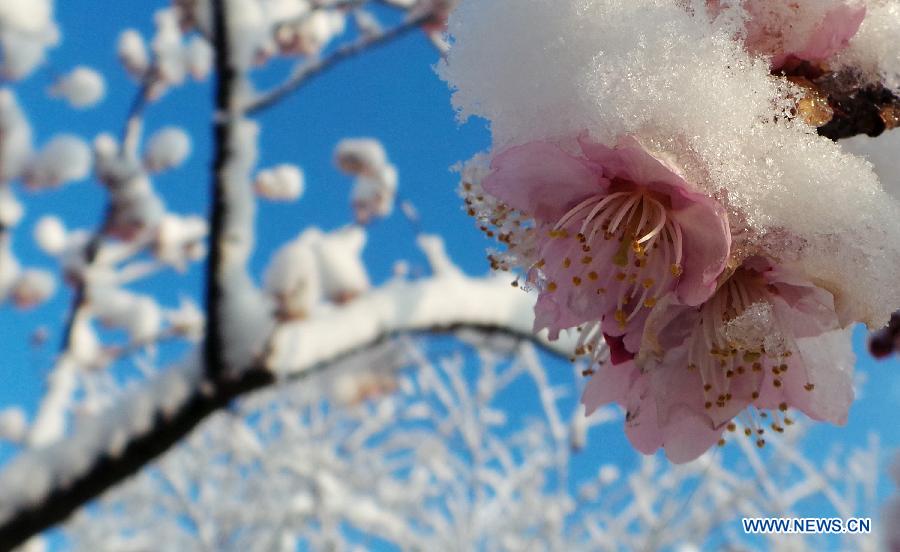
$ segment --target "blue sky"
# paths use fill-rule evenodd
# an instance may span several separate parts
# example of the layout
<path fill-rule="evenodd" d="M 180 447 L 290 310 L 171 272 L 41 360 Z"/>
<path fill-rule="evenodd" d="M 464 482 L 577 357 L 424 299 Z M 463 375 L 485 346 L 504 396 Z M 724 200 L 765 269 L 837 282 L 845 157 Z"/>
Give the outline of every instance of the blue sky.
<path fill-rule="evenodd" d="M 451 257 L 471 274 L 486 272 L 485 241 L 462 212 L 455 191 L 457 179 L 449 167 L 488 147 L 490 138 L 485 121 L 458 125 L 449 102 L 449 91 L 432 71 L 438 55 L 421 33 L 413 33 L 396 43 L 347 62 L 261 115 L 260 167 L 292 161 L 305 171 L 307 192 L 296 204 L 261 203 L 259 214 L 259 246 L 251 264 L 258 275 L 274 249 L 311 223 L 330 230 L 350 221 L 347 196 L 351 182 L 334 168 L 330 159 L 334 145 L 344 137 L 371 136 L 382 141 L 400 174 L 400 195 L 414 203 L 420 212 L 422 231 L 444 235 Z M 88 140 L 103 131 L 118 133 L 136 88 L 116 62 L 115 43 L 123 27 L 136 27 L 146 36 L 152 35 L 152 13 L 166 1 L 64 0 L 56 5 L 63 38 L 44 68 L 14 87 L 31 120 L 38 145 L 57 132 L 75 133 Z M 32 413 L 41 395 L 44 376 L 52 363 L 70 298 L 69 290 L 62 287 L 52 302 L 26 313 L 0 307 L 0 375 L 0 407 L 19 404 Z M 162 175 L 154 181 L 170 209 L 180 213 L 205 213 L 209 184 L 211 87 L 207 84 L 190 84 L 175 90 L 148 108 L 147 132 L 176 123 L 193 135 L 193 155 L 185 167 Z M 870 431 L 878 432 L 885 450 L 900 446 L 900 428 L 893 417 L 900 396 L 900 361 L 873 362 L 864 350 L 864 331 L 858 330 L 855 341 L 860 370 L 867 382 L 845 428 L 817 425 L 806 444 L 811 451 L 864 444 Z M 99 219 L 104 199 L 98 183 L 88 179 L 55 191 L 24 197 L 28 214 L 17 230 L 14 249 L 24 264 L 53 268 L 53 261 L 34 248 L 30 235 L 34 222 L 47 212 L 61 216 L 70 228 L 92 228 Z M 387 277 L 395 260 L 407 259 L 424 270 L 424 260 L 414 245 L 414 234 L 409 223 L 398 213 L 371 226 L 365 260 L 376 283 Z M 60 101 L 46 98 L 45 91 L 55 74 L 66 72 L 79 63 L 101 70 L 108 82 L 107 99 L 97 108 L 75 112 Z M 176 305 L 180 293 L 196 296 L 201 287 L 198 268 L 185 275 L 165 274 L 140 285 L 140 289 L 155 294 L 165 305 Z M 576 473 L 594 473 L 602 455 L 614 450 L 615 460 L 626 465 L 634 459 L 620 432 L 603 438 L 604 445 L 576 461 Z M 287 62 L 277 62 L 258 78 L 261 85 L 273 84 L 291 68 Z M 29 346 L 29 335 L 41 324 L 51 329 L 51 339 L 40 349 Z M 561 361 L 548 364 L 549 369 L 568 376 L 570 368 Z M 11 452 L 0 447 L 0 458 Z"/>

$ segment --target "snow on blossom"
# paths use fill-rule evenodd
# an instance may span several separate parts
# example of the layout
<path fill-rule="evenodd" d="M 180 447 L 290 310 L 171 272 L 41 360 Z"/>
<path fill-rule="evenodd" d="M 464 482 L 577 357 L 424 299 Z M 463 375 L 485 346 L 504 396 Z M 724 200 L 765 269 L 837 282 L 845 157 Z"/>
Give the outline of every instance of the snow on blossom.
<path fill-rule="evenodd" d="M 157 227 L 165 213 L 165 208 L 160 198 L 155 192 L 149 179 L 144 175 L 137 175 L 118 185 L 110 186 L 111 215 L 105 230 L 108 234 L 126 241 L 134 240 L 146 232 Z"/>
<path fill-rule="evenodd" d="M 398 186 L 398 173 L 396 167 L 388 161 L 387 154 L 383 146 L 378 140 L 371 138 L 348 138 L 339 142 L 335 148 L 335 163 L 341 171 L 356 177 L 350 195 L 351 204 L 357 224 L 367 224 L 375 219 L 387 217 L 393 212 Z"/>
<path fill-rule="evenodd" d="M 264 276 L 264 285 L 266 292 L 274 298 L 277 306 L 279 319 L 298 319 L 307 317 L 320 299 L 322 286 L 318 268 L 314 243 L 320 236 L 318 229 L 308 229 L 299 236 L 276 251 L 269 263 Z"/>
<path fill-rule="evenodd" d="M 588 323 L 601 323 L 604 334 L 623 336 L 630 351 L 637 351 L 646 315 L 661 297 L 674 290 L 686 304 L 699 305 L 711 295 L 729 256 L 730 236 L 725 210 L 715 201 L 693 190 L 675 167 L 654 156 L 636 140 L 625 137 L 614 149 L 582 139 L 577 157 L 548 142 L 533 142 L 501 152 L 493 158 L 492 171 L 482 182 L 483 191 L 501 202 L 483 216 L 497 221 L 511 218 L 520 224 L 503 232 L 500 239 L 518 254 L 529 280 L 541 291 L 536 307 L 535 331 L 548 327 L 551 337 L 558 336 L 560 330 Z"/>
<path fill-rule="evenodd" d="M 57 216 L 47 215 L 38 220 L 33 231 L 34 238 L 39 248 L 49 255 L 56 255 L 62 253 L 66 246 L 67 242 L 67 231 L 63 222 Z"/>
<path fill-rule="evenodd" d="M 157 339 L 163 319 L 163 313 L 159 306 L 152 297 L 109 286 L 90 286 L 88 290 L 88 300 L 91 310 L 100 321 L 107 327 L 125 330 L 134 343 L 150 343 Z"/>
<path fill-rule="evenodd" d="M 320 239 L 316 240 L 315 247 L 324 296 L 330 301 L 337 303 L 343 303 L 368 290 L 371 286 L 366 268 L 362 258 L 362 253 L 367 241 L 367 235 L 364 229 L 358 226 L 348 226 L 321 235 Z"/>
<path fill-rule="evenodd" d="M 92 157 L 90 149 L 86 143 L 75 135 L 61 134 L 52 138 L 29 162 L 25 170 L 25 183 L 30 189 L 35 190 L 57 187 L 71 181 L 76 181 L 86 178 L 90 172 L 92 163 Z"/>
<path fill-rule="evenodd" d="M 11 297 L 16 306 L 20 308 L 29 308 L 37 306 L 46 301 L 52 296 L 56 289 L 56 283 L 54 275 L 48 271 L 37 269 L 26 269 L 19 276 L 11 291 Z"/>
<path fill-rule="evenodd" d="M 150 137 L 144 156 L 144 163 L 147 169 L 152 172 L 159 172 L 179 167 L 188 158 L 191 152 L 191 138 L 182 128 L 172 126 L 161 128 Z"/>
<path fill-rule="evenodd" d="M 811 126 L 793 117 L 795 85 L 771 75 L 768 60 L 750 54 L 733 38 L 740 35 L 742 21 L 718 21 L 665 0 L 614 1 L 610 0 L 463 0 L 450 17 L 449 30 L 454 45 L 438 71 L 454 90 L 453 101 L 461 117 L 478 116 L 489 120 L 495 155 L 511 147 L 539 141 L 558 141 L 586 131 L 591 141 L 611 147 L 621 136 L 634 136 L 658 157 L 672 159 L 697 192 L 718 198 L 730 213 L 731 230 L 749 236 L 761 253 L 793 261 L 833 294 L 843 323 L 860 320 L 874 327 L 883 325 L 900 301 L 900 290 L 892 282 L 900 261 L 900 226 L 886 222 L 900 219 L 900 206 L 886 194 L 867 161 L 843 151 L 838 145 L 817 135 Z M 653 33 L 633 33 L 636 28 L 653 28 Z"/>
<path fill-rule="evenodd" d="M 265 275 L 265 289 L 276 301 L 279 316 L 284 319 L 294 319 L 305 318 L 323 299 L 340 304 L 351 300 L 369 289 L 371 285 L 361 254 L 367 240 L 366 232 L 359 226 L 350 226 L 330 232 L 323 232 L 315 227 L 307 228 L 295 239 L 281 247 L 275 254 L 270 262 Z"/>
<path fill-rule="evenodd" d="M 208 232 L 208 225 L 205 218 L 198 216 L 181 216 L 171 213 L 167 213 L 162 216 L 156 229 L 156 234 L 153 246 L 154 254 L 158 260 L 183 272 L 187 270 L 188 262 L 202 259 L 206 253 L 206 246 L 205 242 Z"/>
<path fill-rule="evenodd" d="M 588 413 L 609 402 L 617 402 L 627 408 L 626 431 L 635 448 L 648 454 L 662 447 L 673 462 L 691 461 L 722 439 L 724 431 L 736 432 L 740 423 L 743 432 L 763 447 L 767 429 L 780 433 L 794 421 L 787 414 L 792 407 L 812 418 L 842 424 L 846 422 L 848 409 L 853 399 L 853 356 L 848 335 L 841 327 L 831 294 L 789 268 L 760 257 L 749 257 L 727 277 L 710 300 L 699 306 L 687 306 L 671 295 L 661 301 L 648 320 L 638 356 L 623 352 L 621 343 L 611 341 L 612 359 L 588 383 L 583 399 Z"/>
<path fill-rule="evenodd" d="M 147 46 L 143 37 L 137 30 L 128 28 L 124 30 L 119 36 L 117 44 L 117 54 L 119 59 L 123 66 L 130 75 L 135 78 L 143 78 L 150 65 L 150 60 Z"/>
<path fill-rule="evenodd" d="M 259 196 L 272 201 L 296 201 L 302 196 L 304 189 L 304 174 L 300 168 L 292 164 L 281 164 L 274 167 L 260 171 L 257 175 L 254 183 L 256 192 Z"/>
<path fill-rule="evenodd" d="M 364 174 L 359 176 L 354 182 L 350 196 L 350 200 L 356 222 L 360 224 L 366 224 L 376 219 L 390 216 L 394 208 L 398 186 L 398 174 L 394 165 L 384 164 L 374 175 Z"/>
<path fill-rule="evenodd" d="M 900 35 L 900 4 L 895 0 L 869 0 L 865 2 L 866 14 L 858 31 L 846 49 L 839 53 L 833 61 L 834 65 L 847 68 L 869 80 L 879 81 L 895 92 L 900 91 L 900 50 L 896 46 L 896 37 Z"/>
<path fill-rule="evenodd" d="M 354 175 L 366 174 L 373 175 L 377 173 L 378 169 L 387 163 L 387 154 L 382 144 L 374 138 L 349 138 L 341 140 L 336 146 L 334 156 L 336 165 L 347 174 Z"/>
<path fill-rule="evenodd" d="M 181 296 L 178 308 L 174 309 L 168 309 L 164 312 L 164 316 L 172 331 L 178 335 L 183 336 L 192 341 L 198 342 L 202 339 L 205 326 L 205 315 L 198 305 L 193 300 Z"/>
<path fill-rule="evenodd" d="M 76 108 L 87 108 L 95 105 L 102 100 L 106 92 L 106 85 L 102 75 L 95 70 L 84 66 L 78 66 L 59 78 L 50 89 L 52 95 L 64 98 L 72 106 Z"/>
<path fill-rule="evenodd" d="M 316 55 L 332 40 L 343 33 L 346 27 L 346 18 L 344 14 L 336 10 L 325 10 L 319 9 L 279 25 L 275 35 L 275 40 L 282 54 L 291 55 Z"/>
<path fill-rule="evenodd" d="M 13 228 L 18 225 L 24 215 L 24 208 L 21 202 L 18 201 L 14 193 L 10 190 L 8 186 L 0 186 L 0 227 L 8 229 Z"/>
<path fill-rule="evenodd" d="M 744 45 L 751 53 L 770 57 L 773 70 L 788 69 L 805 61 L 818 66 L 846 47 L 857 32 L 866 14 L 866 5 L 860 1 L 832 0 L 804 0 L 788 2 L 767 0 L 745 0 L 731 4 L 732 9 L 744 9 L 744 28 L 742 34 Z M 719 16 L 729 6 L 720 0 L 708 0 L 710 12 Z"/>
<path fill-rule="evenodd" d="M 185 46 L 184 52 L 187 68 L 193 79 L 197 81 L 202 81 L 206 79 L 212 70 L 214 54 L 212 47 L 206 39 L 200 36 L 194 36 Z"/>
<path fill-rule="evenodd" d="M 20 79 L 26 77 L 43 62 L 46 49 L 56 45 L 59 40 L 59 32 L 53 19 L 53 0 L 5 0 L 0 6 L 0 70 L 0 75 L 12 79 Z"/>

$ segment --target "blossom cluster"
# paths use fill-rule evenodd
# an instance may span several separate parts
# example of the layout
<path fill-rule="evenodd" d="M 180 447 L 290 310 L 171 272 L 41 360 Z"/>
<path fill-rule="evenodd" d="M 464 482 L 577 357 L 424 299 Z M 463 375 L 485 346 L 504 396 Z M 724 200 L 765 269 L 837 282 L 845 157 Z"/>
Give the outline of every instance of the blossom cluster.
<path fill-rule="evenodd" d="M 690 461 L 738 429 L 763 447 L 766 431 L 784 432 L 794 408 L 814 419 L 843 424 L 853 398 L 851 349 L 847 330 L 854 321 L 881 327 L 900 298 L 890 279 L 900 265 L 898 205 L 882 188 L 870 166 L 821 135 L 828 124 L 842 130 L 848 123 L 843 94 L 880 88 L 879 124 L 865 128 L 874 136 L 892 127 L 891 110 L 897 105 L 896 60 L 853 40 L 868 27 L 900 28 L 900 18 L 881 17 L 900 4 L 892 0 L 815 2 L 614 0 L 497 2 L 467 1 L 450 19 L 453 47 L 440 72 L 456 90 L 453 100 L 463 114 L 489 118 L 494 137 L 494 151 L 477 156 L 464 167 L 461 191 L 468 211 L 486 233 L 507 247 L 490 255 L 493 268 L 522 270 L 526 289 L 536 289 L 535 330 L 580 332 L 578 353 L 598 359 L 604 341 L 611 354 L 588 383 L 583 399 L 588 412 L 614 401 L 627 408 L 626 431 L 635 448 L 648 454 L 662 448 L 673 462 Z"/>

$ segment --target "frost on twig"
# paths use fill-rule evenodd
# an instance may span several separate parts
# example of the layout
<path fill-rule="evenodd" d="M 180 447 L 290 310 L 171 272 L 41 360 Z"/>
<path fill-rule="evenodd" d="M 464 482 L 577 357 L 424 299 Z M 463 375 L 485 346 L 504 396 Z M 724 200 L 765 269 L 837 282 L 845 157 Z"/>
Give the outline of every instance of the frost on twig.
<path fill-rule="evenodd" d="M 775 535 L 755 540 L 740 532 L 739 516 L 790 515 L 822 497 L 839 516 L 872 514 L 878 442 L 848 453 L 830 455 L 821 466 L 800 455 L 800 432 L 774 443 L 763 459 L 753 445 L 730 458 L 714 452 L 689 465 L 675 468 L 653 456 L 623 464 L 605 464 L 595 471 L 578 471 L 576 466 L 620 416 L 607 408 L 584 420 L 574 376 L 549 378 L 531 346 L 514 343 L 499 349 L 479 344 L 477 351 L 435 357 L 428 340 L 402 340 L 348 359 L 299 385 L 289 383 L 248 398 L 229 411 L 218 414 L 154 466 L 106 496 L 92 509 L 83 511 L 65 527 L 65 536 L 74 547 L 103 551 L 145 546 L 162 539 L 174 550 L 233 548 L 247 550 L 299 547 L 349 549 L 377 540 L 403 549 L 436 550 L 458 547 L 469 549 L 642 550 L 707 548 L 816 550 L 824 543 L 815 536 Z M 849 535 L 845 544 L 859 550 L 876 550 L 877 535 Z M 568 446 L 569 433 L 581 424 L 587 437 L 585 453 Z"/>
<path fill-rule="evenodd" d="M 532 299 L 499 278 L 484 279 L 453 275 L 408 282 L 393 282 L 381 289 L 372 290 L 343 305 L 323 306 L 316 318 L 282 324 L 273 337 L 265 369 L 250 367 L 213 389 L 203 385 L 195 360 L 151 376 L 147 381 L 122 390 L 81 417 L 69 436 L 55 444 L 22 452 L 10 466 L 11 471 L 0 473 L 0 490 L 6 499 L 0 522 L 0 536 L 21 538 L 65 518 L 71 511 L 153 459 L 216 410 L 225 407 L 234 397 L 282 379 L 297 378 L 328 367 L 334 362 L 403 334 L 469 330 L 532 339 L 530 317 Z M 566 339 L 545 345 L 566 356 L 570 355 L 575 343 Z M 44 482 L 40 485 L 25 483 L 18 474 L 27 468 L 31 481 Z M 57 371 L 61 376 L 74 377 L 72 370 Z M 82 461 L 71 463 L 72 454 Z"/>

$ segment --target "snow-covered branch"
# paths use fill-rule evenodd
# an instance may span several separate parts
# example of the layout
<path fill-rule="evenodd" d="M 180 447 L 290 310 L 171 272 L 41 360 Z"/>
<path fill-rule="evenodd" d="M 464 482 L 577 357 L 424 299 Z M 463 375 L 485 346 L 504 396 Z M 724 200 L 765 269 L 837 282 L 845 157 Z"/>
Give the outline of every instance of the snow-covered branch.
<path fill-rule="evenodd" d="M 251 100 L 244 108 L 246 113 L 252 115 L 259 113 L 272 106 L 307 83 L 314 78 L 324 73 L 338 64 L 359 54 L 389 43 L 420 27 L 434 17 L 434 12 L 426 11 L 409 18 L 389 29 L 368 35 L 364 35 L 355 41 L 340 47 L 322 58 L 310 60 L 298 66 L 283 84 Z"/>
<path fill-rule="evenodd" d="M 190 360 L 123 394 L 114 406 L 82 420 L 70 437 L 50 446 L 23 452 L 0 475 L 0 493 L 4 498 L 0 514 L 0 543 L 17 543 L 62 520 L 86 502 L 140 469 L 181 439 L 210 414 L 229 405 L 234 398 L 286 378 L 296 378 L 327 368 L 337 361 L 398 335 L 468 330 L 504 334 L 523 340 L 536 339 L 551 351 L 569 357 L 576 341 L 567 335 L 552 343 L 531 333 L 533 297 L 511 287 L 504 277 L 470 278 L 458 273 L 444 273 L 431 278 L 408 282 L 394 282 L 342 305 L 332 307 L 309 320 L 285 323 L 274 332 L 271 351 L 263 365 L 249 366 L 214 386 L 205 385 L 196 359 Z"/>

